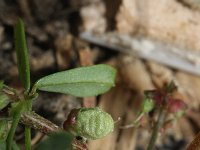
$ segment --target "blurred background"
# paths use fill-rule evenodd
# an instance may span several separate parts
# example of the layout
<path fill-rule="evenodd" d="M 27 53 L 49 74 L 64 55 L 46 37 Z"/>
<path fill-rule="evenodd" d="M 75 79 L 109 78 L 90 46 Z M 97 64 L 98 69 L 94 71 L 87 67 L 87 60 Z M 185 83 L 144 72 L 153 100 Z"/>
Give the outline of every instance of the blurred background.
<path fill-rule="evenodd" d="M 118 127 L 131 123 L 139 110 L 139 105 L 143 99 L 143 94 L 144 90 L 159 89 L 172 80 L 178 85 L 178 91 L 176 97 L 184 100 L 188 107 L 184 116 L 171 124 L 160 132 L 156 145 L 156 149 L 161 150 L 184 150 L 198 132 L 200 128 L 200 74 L 196 73 L 200 64 L 200 0 L 0 0 L 0 79 L 5 81 L 9 85 L 18 89 L 22 90 L 18 77 L 16 61 L 16 56 L 14 48 L 13 26 L 19 16 L 25 21 L 28 47 L 30 56 L 31 76 L 32 83 L 41 77 L 52 73 L 77 67 L 103 63 L 112 65 L 117 69 L 118 73 L 115 87 L 108 92 L 100 96 L 80 99 L 75 97 L 66 95 L 41 92 L 40 96 L 34 103 L 34 110 L 44 117 L 61 126 L 63 122 L 72 108 L 98 106 L 110 113 L 115 121 L 121 116 L 121 120 L 117 123 L 114 132 L 102 139 L 94 141 L 89 141 L 88 145 L 90 150 L 145 150 L 149 141 L 152 129 L 152 122 L 144 122 L 144 126 L 136 128 L 122 129 Z M 37 144 L 44 136 L 40 133 L 34 130 L 32 136 L 32 145 Z M 16 139 L 23 149 L 23 127 L 18 127 L 17 132 Z M 187 64 L 190 64 L 189 69 L 192 70 L 188 72 L 183 68 L 189 68 L 184 63 L 179 67 L 175 67 L 179 57 Z M 164 63 L 158 59 L 157 52 L 165 56 Z M 139 41 L 139 43 L 132 42 L 138 39 L 145 39 L 146 44 Z M 178 59 L 173 59 L 173 63 L 168 66 L 168 62 L 172 62 L 172 57 Z M 99 37 L 96 41 L 92 41 L 95 37 Z M 154 55 L 153 61 L 149 56 Z M 83 36 L 83 33 L 90 33 Z M 142 58 L 143 54 L 148 55 Z M 155 45 L 159 42 L 159 46 Z"/>

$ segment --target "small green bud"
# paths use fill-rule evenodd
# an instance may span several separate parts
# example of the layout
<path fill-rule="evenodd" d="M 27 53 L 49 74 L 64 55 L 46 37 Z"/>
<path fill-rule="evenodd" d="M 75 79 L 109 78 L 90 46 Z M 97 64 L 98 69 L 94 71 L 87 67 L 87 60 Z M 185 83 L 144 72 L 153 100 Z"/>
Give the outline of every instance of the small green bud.
<path fill-rule="evenodd" d="M 95 108 L 86 108 L 74 109 L 69 115 L 67 120 L 65 121 L 63 126 L 64 128 L 77 136 L 80 136 L 87 139 L 92 140 L 98 139 L 103 137 L 113 131 L 114 127 L 114 122 L 111 116 L 107 113 L 101 110 L 101 109 L 97 107 Z"/>
<path fill-rule="evenodd" d="M 147 113 L 149 113 L 154 107 L 154 101 L 150 98 L 145 98 L 142 105 L 142 112 Z"/>

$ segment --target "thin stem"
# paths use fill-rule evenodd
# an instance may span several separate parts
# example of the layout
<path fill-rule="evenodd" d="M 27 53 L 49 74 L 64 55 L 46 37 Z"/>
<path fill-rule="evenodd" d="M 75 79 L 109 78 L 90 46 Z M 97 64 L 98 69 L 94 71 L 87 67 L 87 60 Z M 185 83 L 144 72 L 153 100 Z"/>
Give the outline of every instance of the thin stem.
<path fill-rule="evenodd" d="M 134 124 L 137 124 L 141 119 L 144 115 L 144 113 L 142 111 L 138 116 L 134 122 Z"/>
<path fill-rule="evenodd" d="M 141 111 L 137 116 L 137 117 L 133 122 L 133 123 L 120 127 L 122 129 L 127 129 L 137 126 L 138 123 L 144 115 L 143 111 L 142 113 Z"/>
<path fill-rule="evenodd" d="M 36 130 L 38 130 L 43 133 L 48 134 L 48 133 L 55 132 L 63 130 L 64 129 L 62 129 L 50 121 L 37 114 L 34 112 L 30 112 L 22 114 L 20 121 L 22 123 L 25 125 L 30 127 Z"/>
<path fill-rule="evenodd" d="M 25 125 L 25 149 L 27 150 L 31 150 L 31 128 L 29 126 Z M 26 100 L 27 102 L 27 106 L 28 112 L 31 112 L 32 110 L 32 100 L 28 99 Z"/>
<path fill-rule="evenodd" d="M 13 141 L 13 136 L 14 138 L 15 131 L 17 127 L 19 120 L 20 117 L 14 120 L 13 121 L 11 128 L 8 134 L 8 136 L 6 142 L 6 150 L 11 150 Z"/>
<path fill-rule="evenodd" d="M 153 150 L 154 147 L 156 142 L 159 131 L 163 124 L 165 119 L 165 111 L 163 107 L 160 107 L 158 119 L 154 127 L 151 137 L 149 144 L 147 148 L 147 150 Z"/>
<path fill-rule="evenodd" d="M 9 131 L 6 141 L 6 150 L 11 150 L 13 141 L 13 139 L 17 126 L 19 122 L 22 110 L 22 106 L 20 106 L 19 112 L 15 112 L 17 113 L 13 116 L 12 126 L 11 124 L 11 129 Z"/>
<path fill-rule="evenodd" d="M 29 126 L 25 126 L 25 149 L 27 150 L 31 150 L 31 128 Z"/>

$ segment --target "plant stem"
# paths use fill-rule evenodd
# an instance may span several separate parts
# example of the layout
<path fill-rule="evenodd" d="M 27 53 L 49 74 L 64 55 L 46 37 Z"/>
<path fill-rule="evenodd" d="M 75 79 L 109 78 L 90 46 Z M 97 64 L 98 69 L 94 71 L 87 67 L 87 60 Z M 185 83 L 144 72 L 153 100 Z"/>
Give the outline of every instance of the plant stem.
<path fill-rule="evenodd" d="M 165 116 L 165 111 L 163 107 L 160 107 L 158 119 L 154 127 L 151 137 L 150 141 L 148 145 L 147 150 L 153 150 L 153 149 L 155 145 L 156 141 L 159 131 L 162 126 L 164 122 Z"/>
<path fill-rule="evenodd" d="M 134 119 L 133 123 L 120 127 L 122 129 L 127 129 L 137 126 L 138 123 L 144 115 L 143 111 L 142 113 L 141 111 L 137 116 L 135 120 Z"/>
<path fill-rule="evenodd" d="M 15 115 L 13 117 L 12 126 L 11 124 L 11 129 L 9 131 L 6 141 L 6 150 L 11 150 L 12 148 L 13 139 L 15 132 L 15 131 L 20 120 L 21 113 L 23 110 L 22 106 L 23 108 L 22 104 L 21 107 L 20 105 L 18 110 L 20 111 L 16 111 Z"/>
<path fill-rule="evenodd" d="M 27 150 L 31 150 L 31 128 L 29 126 L 25 125 L 25 149 Z M 32 100 L 30 100 L 29 98 L 25 101 L 27 101 L 27 108 L 28 112 L 31 112 L 32 110 Z"/>
<path fill-rule="evenodd" d="M 36 130 L 38 130 L 43 133 L 47 134 L 53 132 L 61 131 L 64 129 L 62 129 L 50 121 L 46 119 L 34 112 L 30 112 L 22 114 L 20 121 L 22 123 L 25 125 L 30 127 Z"/>
<path fill-rule="evenodd" d="M 11 150 L 13 141 L 13 136 L 14 138 L 15 131 L 17 127 L 19 120 L 20 117 L 14 120 L 13 121 L 11 128 L 8 134 L 8 136 L 6 140 L 6 150 Z"/>
<path fill-rule="evenodd" d="M 25 149 L 27 150 L 31 150 L 31 128 L 29 126 L 25 126 Z"/>

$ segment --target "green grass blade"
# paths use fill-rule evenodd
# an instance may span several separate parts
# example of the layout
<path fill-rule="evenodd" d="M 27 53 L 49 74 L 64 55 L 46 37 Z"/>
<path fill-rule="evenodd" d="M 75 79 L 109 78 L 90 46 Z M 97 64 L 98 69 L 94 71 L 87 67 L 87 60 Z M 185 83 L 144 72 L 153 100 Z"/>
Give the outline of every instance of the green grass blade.
<path fill-rule="evenodd" d="M 23 86 L 27 92 L 29 91 L 30 87 L 30 70 L 29 66 L 28 51 L 26 43 L 24 27 L 24 24 L 22 20 L 20 19 L 19 19 L 16 24 L 14 28 L 15 46 L 16 51 L 17 55 L 17 59 L 19 74 L 20 79 L 23 85 Z"/>
<path fill-rule="evenodd" d="M 102 65 L 97 65 L 86 67 L 82 67 L 65 71 L 59 72 L 42 78 L 36 82 L 35 87 L 40 90 L 52 92 L 56 92 L 60 93 L 69 94 L 79 97 L 95 96 L 103 93 L 107 91 L 112 87 L 114 86 L 115 82 L 116 70 L 112 67 L 108 65 L 100 64 Z"/>

